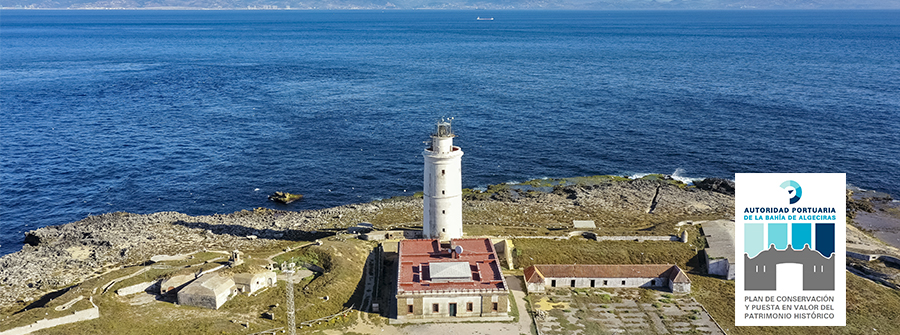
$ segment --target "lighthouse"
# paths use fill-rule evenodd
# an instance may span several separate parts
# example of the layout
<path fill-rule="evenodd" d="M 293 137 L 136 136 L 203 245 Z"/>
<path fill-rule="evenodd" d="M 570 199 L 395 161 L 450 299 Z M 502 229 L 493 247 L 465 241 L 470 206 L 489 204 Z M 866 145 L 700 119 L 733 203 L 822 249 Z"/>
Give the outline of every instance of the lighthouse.
<path fill-rule="evenodd" d="M 431 144 L 423 151 L 424 161 L 424 198 L 423 237 L 443 241 L 462 237 L 462 198 L 461 175 L 461 158 L 463 153 L 459 147 L 453 145 L 453 134 L 450 121 L 442 119 L 436 126 L 431 136 Z"/>

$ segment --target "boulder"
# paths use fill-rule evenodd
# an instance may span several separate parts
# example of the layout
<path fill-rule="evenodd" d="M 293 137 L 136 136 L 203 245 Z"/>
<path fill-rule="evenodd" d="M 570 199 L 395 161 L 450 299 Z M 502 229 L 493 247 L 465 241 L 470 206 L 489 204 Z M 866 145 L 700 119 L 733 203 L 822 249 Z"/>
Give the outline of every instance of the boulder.
<path fill-rule="evenodd" d="M 297 200 L 301 199 L 303 196 L 299 194 L 293 194 L 285 192 L 276 192 L 268 197 L 268 199 L 279 203 L 288 204 Z"/>
<path fill-rule="evenodd" d="M 735 193 L 735 185 L 733 181 L 725 179 L 719 178 L 707 178 L 701 181 L 693 182 L 695 186 L 700 189 L 707 190 L 724 194 L 733 196 Z"/>

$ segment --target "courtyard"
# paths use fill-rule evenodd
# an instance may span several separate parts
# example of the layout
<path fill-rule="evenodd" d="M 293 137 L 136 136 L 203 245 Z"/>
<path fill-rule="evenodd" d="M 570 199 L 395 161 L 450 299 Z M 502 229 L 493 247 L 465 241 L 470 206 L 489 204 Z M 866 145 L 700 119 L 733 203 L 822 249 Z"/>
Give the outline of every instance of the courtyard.
<path fill-rule="evenodd" d="M 534 310 L 535 322 L 541 334 L 724 334 L 698 302 L 688 295 L 679 295 L 648 289 L 562 289 L 549 289 L 546 293 L 530 293 L 528 297 Z"/>

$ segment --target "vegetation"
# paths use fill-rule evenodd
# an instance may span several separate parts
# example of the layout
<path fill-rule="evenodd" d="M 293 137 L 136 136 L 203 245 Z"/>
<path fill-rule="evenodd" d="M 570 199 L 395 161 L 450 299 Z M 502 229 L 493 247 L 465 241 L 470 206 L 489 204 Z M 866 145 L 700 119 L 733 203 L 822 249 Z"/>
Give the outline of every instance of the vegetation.
<path fill-rule="evenodd" d="M 824 333 L 833 334 L 868 334 L 876 332 L 880 334 L 900 334 L 900 325 L 897 321 L 897 311 L 900 311 L 900 292 L 888 288 L 851 274 L 847 274 L 847 327 L 734 327 L 734 282 L 711 277 L 689 274 L 692 284 L 692 296 L 706 308 L 712 316 L 725 330 L 729 334 L 761 335 L 765 334 L 784 335 L 816 335 Z"/>
<path fill-rule="evenodd" d="M 533 196 L 537 189 L 554 188 L 563 185 L 597 185 L 630 180 L 619 176 L 594 176 L 560 179 L 539 179 L 517 184 L 493 185 L 482 191 L 466 189 L 463 195 L 475 203 L 464 207 L 465 230 L 469 236 L 566 235 L 570 230 L 571 220 L 591 218 L 601 227 L 596 233 L 614 235 L 667 235 L 688 231 L 689 243 L 616 241 L 599 242 L 579 237 L 563 240 L 541 239 L 513 239 L 515 267 L 522 268 L 535 264 L 647 264 L 674 263 L 688 271 L 701 270 L 701 264 L 696 252 L 707 244 L 696 226 L 676 227 L 674 223 L 684 219 L 705 219 L 697 216 L 686 218 L 674 215 L 610 212 L 588 206 L 546 206 L 541 204 L 483 201 L 495 197 L 508 197 L 511 191 L 522 197 Z M 101 288 L 111 280 L 136 272 L 140 267 L 120 269 L 55 293 L 30 304 L 27 310 L 4 312 L 0 319 L 0 331 L 32 323 L 36 320 L 61 316 L 92 307 L 87 299 L 95 288 L 94 301 L 101 309 L 103 318 L 57 327 L 43 332 L 53 334 L 88 333 L 247 333 L 285 326 L 287 283 L 283 281 L 252 296 L 238 295 L 217 311 L 177 305 L 163 301 L 137 301 L 136 296 L 118 297 L 113 290 L 126 286 L 182 273 L 193 273 L 223 264 L 228 256 L 220 253 L 196 253 L 193 259 L 160 262 L 169 268 L 156 268 L 116 284 L 104 295 Z M 272 259 L 277 263 L 287 261 L 313 264 L 326 269 L 323 273 L 295 280 L 293 287 L 297 323 L 328 316 L 360 302 L 365 259 L 374 246 L 371 242 L 333 237 L 323 239 L 324 245 L 307 245 L 294 240 L 268 244 L 245 252 L 244 265 L 223 272 L 242 272 L 260 268 L 267 263 L 266 258 L 290 246 L 292 250 Z M 900 292 L 848 274 L 848 327 L 827 327 L 824 332 L 837 334 L 882 333 L 900 333 L 897 314 L 900 309 Z M 690 273 L 694 296 L 730 334 L 811 334 L 824 328 L 734 327 L 734 282 Z M 622 301 L 622 292 L 610 294 L 597 288 L 549 291 L 547 303 L 554 307 L 551 316 L 570 308 L 579 322 L 560 321 L 563 330 L 596 333 L 605 331 L 602 324 L 587 322 L 588 304 L 597 304 L 602 310 Z M 405 200 L 421 198 L 421 192 L 409 197 L 400 197 L 381 201 L 373 210 L 344 212 L 329 219 L 335 230 L 361 222 L 370 222 L 380 229 L 402 226 L 410 227 L 421 220 L 421 201 L 417 204 Z M 653 291 L 641 289 L 634 293 L 635 299 L 661 309 L 664 304 L 677 304 L 677 299 L 667 293 L 658 298 Z M 354 321 L 340 318 L 313 330 L 334 329 Z M 81 295 L 86 297 L 64 312 L 53 309 Z M 642 178 L 686 186 L 663 175 L 649 175 Z M 701 311 L 696 311 L 673 321 L 685 322 L 699 317 Z M 511 304 L 510 315 L 518 318 L 521 314 L 510 293 Z M 257 209 L 245 215 L 273 215 L 273 210 Z M 261 312 L 273 311 L 277 320 L 262 319 Z M 390 291 L 390 284 L 383 284 L 382 295 Z M 521 270 L 504 272 L 521 275 Z M 867 262 L 866 266 L 885 266 Z M 712 218 L 721 218 L 716 214 L 708 214 Z"/>
<path fill-rule="evenodd" d="M 655 302 L 656 298 L 655 291 L 650 289 L 642 288 L 638 289 L 639 293 L 639 297 L 637 301 L 637 302 L 645 304 L 649 304 Z"/>
<path fill-rule="evenodd" d="M 523 268 L 536 264 L 660 264 L 673 263 L 687 271 L 700 265 L 693 247 L 688 244 L 658 241 L 633 242 L 629 241 L 605 241 L 601 242 L 580 238 L 573 238 L 568 240 L 534 239 L 514 239 L 516 249 L 522 251 L 515 254 L 515 262 L 517 267 Z"/>
<path fill-rule="evenodd" d="M 246 333 L 286 326 L 285 307 L 286 281 L 279 281 L 276 287 L 269 288 L 252 296 L 237 295 L 218 310 L 175 305 L 171 302 L 151 300 L 139 301 L 140 295 L 120 297 L 112 291 L 117 287 L 126 285 L 118 284 L 102 295 L 102 286 L 112 280 L 135 272 L 136 267 L 113 272 L 84 282 L 73 287 L 46 303 L 6 317 L 0 324 L 0 331 L 29 324 L 39 319 L 59 317 L 92 307 L 88 299 L 95 287 L 94 302 L 100 307 L 102 318 L 54 327 L 43 331 L 48 334 L 129 333 L 150 334 Z M 364 241 L 352 239 L 345 240 L 327 239 L 322 246 L 311 245 L 284 255 L 289 258 L 293 257 L 314 260 L 327 271 L 323 274 L 300 279 L 294 285 L 296 319 L 298 323 L 334 314 L 354 304 L 359 304 L 362 288 L 363 267 L 367 256 L 374 245 Z M 196 270 L 196 268 L 177 268 L 160 271 L 151 270 L 131 279 L 138 281 L 170 274 L 174 271 Z M 80 295 L 86 297 L 65 311 L 55 311 L 54 307 L 61 305 Z M 342 326 L 353 321 L 348 318 L 339 318 L 323 326 L 330 328 Z M 276 320 L 262 319 L 261 314 L 267 311 L 275 311 Z M 255 267 L 256 260 L 244 263 Z M 207 263 L 204 267 L 219 264 Z"/>
<path fill-rule="evenodd" d="M 518 322 L 520 316 L 517 304 L 514 296 L 512 291 L 510 291 L 508 295 L 509 307 L 508 315 L 514 317 L 513 322 Z"/>

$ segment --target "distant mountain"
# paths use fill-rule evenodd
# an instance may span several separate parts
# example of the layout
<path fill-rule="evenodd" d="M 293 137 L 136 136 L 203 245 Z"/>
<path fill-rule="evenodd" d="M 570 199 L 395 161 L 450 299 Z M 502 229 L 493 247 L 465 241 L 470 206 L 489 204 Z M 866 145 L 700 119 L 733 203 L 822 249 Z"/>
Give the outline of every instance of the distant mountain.
<path fill-rule="evenodd" d="M 900 0 L 0 0 L 0 8 L 59 8 L 78 9 L 101 8 L 157 9 L 195 8 L 200 9 L 439 9 L 900 9 Z"/>

